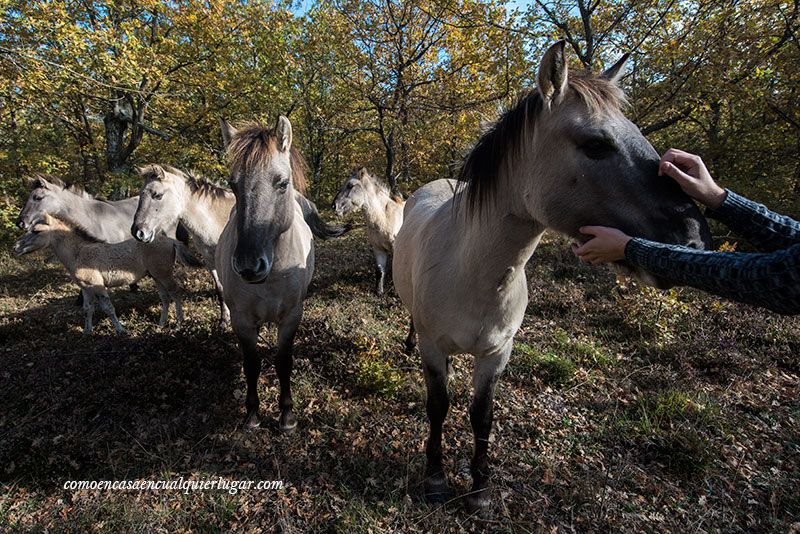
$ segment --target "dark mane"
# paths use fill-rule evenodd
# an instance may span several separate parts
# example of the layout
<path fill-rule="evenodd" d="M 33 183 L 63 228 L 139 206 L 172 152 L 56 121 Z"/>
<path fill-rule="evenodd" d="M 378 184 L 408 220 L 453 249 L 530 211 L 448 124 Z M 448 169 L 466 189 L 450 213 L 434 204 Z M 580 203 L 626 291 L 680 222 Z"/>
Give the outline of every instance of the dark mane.
<path fill-rule="evenodd" d="M 367 168 L 363 166 L 355 166 L 351 171 L 350 176 L 359 176 L 363 169 L 365 175 L 367 175 L 369 180 L 377 187 L 383 190 L 388 194 L 392 196 L 390 188 L 386 181 L 383 178 L 369 172 Z"/>
<path fill-rule="evenodd" d="M 45 180 L 50 183 L 70 192 L 78 196 L 90 199 L 95 199 L 95 197 L 90 194 L 82 187 L 76 184 L 68 183 L 58 176 L 45 173 L 36 173 L 31 176 L 32 188 L 35 188 L 39 186 L 39 180 Z"/>
<path fill-rule="evenodd" d="M 541 113 L 543 103 L 541 95 L 535 90 L 529 90 L 522 93 L 515 104 L 501 115 L 478 140 L 462 162 L 458 174 L 459 185 L 458 191 L 467 194 L 467 204 L 470 211 L 478 211 L 494 198 L 498 188 L 502 186 L 499 179 L 509 164 L 532 135 L 536 117 Z M 578 74 L 569 78 L 569 86 L 587 106 L 592 114 L 609 109 L 618 109 L 624 102 L 624 97 L 616 85 L 604 79 L 589 75 Z"/>
<path fill-rule="evenodd" d="M 83 227 L 75 223 L 53 215 L 49 215 L 53 218 L 57 220 L 63 224 L 67 227 L 75 234 L 83 240 L 90 243 L 104 243 L 104 241 L 97 238 L 93 236 Z"/>
<path fill-rule="evenodd" d="M 229 189 L 210 181 L 192 171 L 185 171 L 166 164 L 152 164 L 144 167 L 140 170 L 140 175 L 145 181 L 153 179 L 158 179 L 162 171 L 181 177 L 192 192 L 217 197 L 223 197 L 233 193 Z"/>
<path fill-rule="evenodd" d="M 231 170 L 235 173 L 245 173 L 264 166 L 270 159 L 273 153 L 278 150 L 275 129 L 269 128 L 258 122 L 249 122 L 238 129 L 227 150 Z M 307 185 L 306 174 L 306 162 L 298 150 L 293 145 L 290 149 L 290 159 L 293 187 L 300 193 L 305 195 Z"/>

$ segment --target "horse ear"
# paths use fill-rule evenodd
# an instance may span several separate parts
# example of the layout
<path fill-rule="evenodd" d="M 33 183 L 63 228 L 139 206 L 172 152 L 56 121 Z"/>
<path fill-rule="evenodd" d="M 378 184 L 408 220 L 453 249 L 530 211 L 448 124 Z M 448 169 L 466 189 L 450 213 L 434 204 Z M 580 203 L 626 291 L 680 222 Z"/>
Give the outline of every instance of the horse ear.
<path fill-rule="evenodd" d="M 560 40 L 549 48 L 544 55 L 540 63 L 537 79 L 538 90 L 543 98 L 546 107 L 557 105 L 562 101 L 566 93 L 568 76 L 568 68 L 566 58 L 565 49 L 566 41 Z"/>
<path fill-rule="evenodd" d="M 603 72 L 600 76 L 600 78 L 607 80 L 612 83 L 616 84 L 621 77 L 624 68 L 631 54 L 628 52 L 621 57 L 615 64 Z"/>
<path fill-rule="evenodd" d="M 361 167 L 359 170 L 358 175 L 359 173 L 359 178 L 363 178 L 367 174 L 367 170 L 365 167 Z"/>
<path fill-rule="evenodd" d="M 56 185 L 49 181 L 42 175 L 37 175 L 36 180 L 36 187 L 46 188 L 47 189 L 54 190 L 58 189 Z"/>
<path fill-rule="evenodd" d="M 41 176 L 37 175 L 31 176 L 25 176 L 24 179 L 25 184 L 32 190 L 41 187 L 45 187 L 42 183 Z"/>
<path fill-rule="evenodd" d="M 225 118 L 221 117 L 219 119 L 222 135 L 224 148 L 228 147 L 233 137 L 236 135 L 237 131 L 233 126 L 229 124 Z"/>
<path fill-rule="evenodd" d="M 292 139 L 292 127 L 289 119 L 282 115 L 278 119 L 275 129 L 279 147 L 282 152 L 286 152 L 291 147 Z"/>

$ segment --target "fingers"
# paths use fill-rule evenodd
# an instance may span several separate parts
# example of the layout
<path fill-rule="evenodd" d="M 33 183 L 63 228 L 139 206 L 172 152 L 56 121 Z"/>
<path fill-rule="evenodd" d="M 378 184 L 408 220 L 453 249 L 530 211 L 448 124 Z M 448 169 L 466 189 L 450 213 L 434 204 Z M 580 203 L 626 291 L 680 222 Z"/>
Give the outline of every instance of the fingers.
<path fill-rule="evenodd" d="M 663 175 L 665 174 L 679 183 L 688 185 L 697 180 L 686 173 L 670 162 L 663 160 L 659 167 L 659 175 Z"/>
<path fill-rule="evenodd" d="M 588 226 L 583 226 L 579 228 L 579 232 L 586 235 L 597 236 L 603 233 L 608 227 L 600 226 L 590 225 Z"/>
<path fill-rule="evenodd" d="M 661 163 L 667 162 L 685 168 L 691 168 L 702 164 L 702 159 L 698 156 L 675 148 L 671 148 L 665 152 L 661 159 Z"/>
<path fill-rule="evenodd" d="M 597 251 L 594 250 L 594 244 L 591 240 L 581 245 L 574 243 L 571 244 L 571 250 L 575 256 L 577 256 L 581 262 L 593 265 L 597 265 L 604 262 L 598 255 Z"/>

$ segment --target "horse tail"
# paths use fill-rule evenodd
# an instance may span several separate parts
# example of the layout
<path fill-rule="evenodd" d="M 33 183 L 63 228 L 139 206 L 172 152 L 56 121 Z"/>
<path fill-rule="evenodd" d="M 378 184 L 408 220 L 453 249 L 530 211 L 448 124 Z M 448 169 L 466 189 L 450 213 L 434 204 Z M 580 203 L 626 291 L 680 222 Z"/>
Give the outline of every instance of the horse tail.
<path fill-rule="evenodd" d="M 346 224 L 342 226 L 336 225 L 330 225 L 324 222 L 321 218 L 317 208 L 314 203 L 298 193 L 296 193 L 296 199 L 301 208 L 305 222 L 307 223 L 315 237 L 325 240 L 332 238 L 338 237 L 348 232 L 351 228 L 351 224 Z"/>
<path fill-rule="evenodd" d="M 180 262 L 187 266 L 196 268 L 204 266 L 204 263 L 196 256 L 190 252 L 186 246 L 182 243 L 178 241 L 174 241 L 174 248 L 176 252 L 176 256 Z"/>

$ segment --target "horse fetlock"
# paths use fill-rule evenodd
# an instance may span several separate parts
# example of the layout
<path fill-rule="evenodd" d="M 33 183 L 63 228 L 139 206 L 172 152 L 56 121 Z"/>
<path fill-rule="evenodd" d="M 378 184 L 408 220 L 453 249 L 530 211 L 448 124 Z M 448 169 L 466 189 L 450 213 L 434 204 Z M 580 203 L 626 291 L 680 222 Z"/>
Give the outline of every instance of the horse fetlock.
<path fill-rule="evenodd" d="M 296 419 L 291 408 L 286 408 L 281 411 L 279 422 L 279 427 L 282 432 L 290 432 L 296 429 L 298 424 Z"/>
<path fill-rule="evenodd" d="M 437 472 L 426 476 L 424 483 L 424 494 L 426 502 L 433 504 L 441 504 L 447 502 L 450 497 L 449 489 L 446 477 L 442 471 Z"/>
<path fill-rule="evenodd" d="M 376 294 L 379 296 L 383 296 L 384 292 L 384 283 L 385 271 L 381 266 L 377 266 L 375 270 L 376 282 Z"/>
<path fill-rule="evenodd" d="M 260 427 L 260 420 L 257 409 L 252 411 L 248 409 L 244 424 L 244 427 L 248 429 L 254 429 Z"/>
<path fill-rule="evenodd" d="M 489 486 L 485 485 L 476 489 L 473 485 L 473 489 L 463 497 L 465 508 L 469 514 L 479 513 L 488 509 L 491 505 L 491 498 Z"/>

